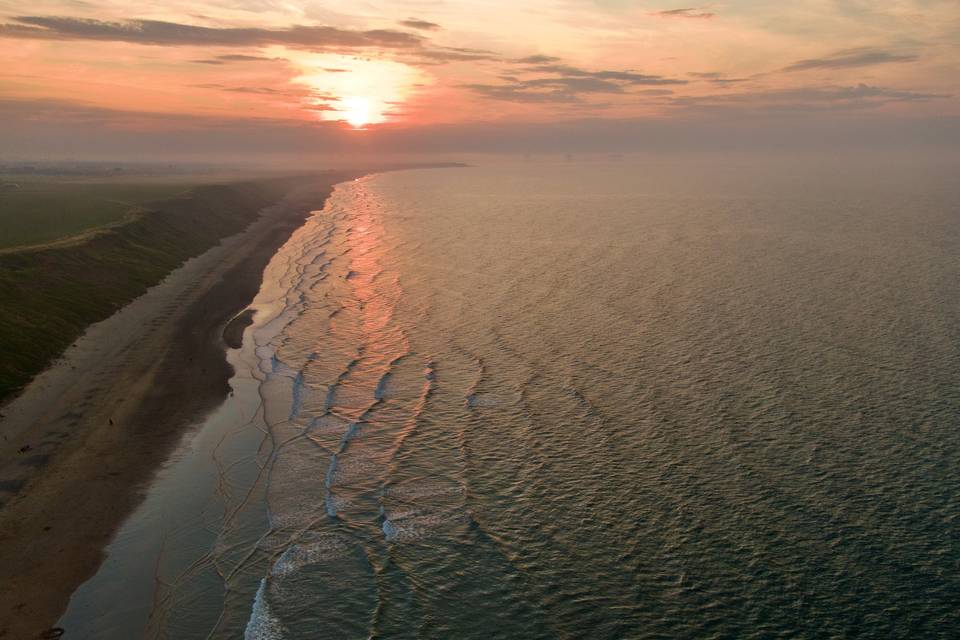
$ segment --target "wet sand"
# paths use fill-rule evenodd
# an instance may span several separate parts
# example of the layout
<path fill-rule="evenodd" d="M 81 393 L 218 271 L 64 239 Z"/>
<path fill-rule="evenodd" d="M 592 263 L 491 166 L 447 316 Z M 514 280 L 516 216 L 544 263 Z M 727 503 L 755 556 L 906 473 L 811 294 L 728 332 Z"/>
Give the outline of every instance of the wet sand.
<path fill-rule="evenodd" d="M 189 426 L 218 405 L 229 391 L 230 366 L 224 357 L 225 344 L 236 345 L 246 325 L 240 312 L 257 293 L 264 266 L 311 209 L 319 209 L 335 183 L 363 174 L 341 172 L 324 175 L 268 211 L 248 229 L 181 267 L 149 292 L 107 320 L 91 327 L 57 364 L 36 379 L 21 396 L 3 408 L 0 454 L 0 490 L 5 503 L 0 510 L 0 638 L 25 639 L 45 637 L 65 608 L 72 591 L 96 571 L 101 562 L 104 546 L 141 499 L 145 488 Z"/>
<path fill-rule="evenodd" d="M 226 326 L 223 331 L 223 340 L 227 347 L 234 349 L 239 349 L 242 345 L 242 338 L 244 331 L 253 321 L 253 310 L 248 309 L 235 316 Z"/>

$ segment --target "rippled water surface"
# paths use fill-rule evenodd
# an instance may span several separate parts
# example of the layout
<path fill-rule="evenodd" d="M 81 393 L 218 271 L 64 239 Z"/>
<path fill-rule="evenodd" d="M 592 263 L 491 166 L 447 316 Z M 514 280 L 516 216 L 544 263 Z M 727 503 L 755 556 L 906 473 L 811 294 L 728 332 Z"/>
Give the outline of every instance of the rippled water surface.
<path fill-rule="evenodd" d="M 64 621 L 69 637 L 248 638 L 955 638 L 960 628 L 960 190 L 948 170 L 889 167 L 866 169 L 666 162 L 505 166 L 389 173 L 344 184 L 272 260 L 243 349 L 229 354 L 237 369 L 234 395 L 186 444 L 112 546 L 105 567 L 75 595 Z"/>

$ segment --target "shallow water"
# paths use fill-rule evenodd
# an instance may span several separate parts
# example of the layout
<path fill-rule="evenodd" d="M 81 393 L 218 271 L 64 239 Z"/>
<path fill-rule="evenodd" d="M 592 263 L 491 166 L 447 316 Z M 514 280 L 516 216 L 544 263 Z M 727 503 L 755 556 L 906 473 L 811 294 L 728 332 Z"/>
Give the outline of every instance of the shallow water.
<path fill-rule="evenodd" d="M 713 638 L 954 637 L 960 621 L 960 323 L 960 191 L 946 168 L 647 162 L 513 165 L 389 173 L 346 183 L 280 250 L 267 269 L 243 348 L 229 354 L 237 370 L 234 395 L 189 438 L 115 541 L 101 571 L 75 594 L 63 622 L 71 638 Z"/>

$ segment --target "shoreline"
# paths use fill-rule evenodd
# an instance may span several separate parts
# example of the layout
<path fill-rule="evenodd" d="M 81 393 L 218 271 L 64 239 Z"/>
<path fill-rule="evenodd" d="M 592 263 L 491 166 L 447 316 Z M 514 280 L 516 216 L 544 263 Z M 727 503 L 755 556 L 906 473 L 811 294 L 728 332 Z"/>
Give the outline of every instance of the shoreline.
<path fill-rule="evenodd" d="M 106 320 L 90 327 L 79 341 L 3 409 L 4 447 L 0 454 L 0 467 L 5 473 L 0 485 L 16 495 L 0 507 L 0 638 L 39 638 L 57 622 L 74 590 L 99 568 L 105 546 L 143 497 L 147 486 L 190 426 L 219 405 L 230 390 L 228 381 L 233 371 L 223 351 L 237 342 L 251 318 L 242 311 L 258 292 L 265 265 L 313 210 L 321 208 L 336 184 L 371 172 L 330 172 L 310 179 L 279 203 L 266 209 L 247 229 L 178 268 L 162 282 Z"/>
<path fill-rule="evenodd" d="M 224 343 L 228 348 L 235 349 L 239 349 L 242 345 L 242 339 L 245 329 L 253 323 L 253 318 L 254 310 L 247 309 L 235 316 L 227 323 L 222 332 L 222 338 Z"/>

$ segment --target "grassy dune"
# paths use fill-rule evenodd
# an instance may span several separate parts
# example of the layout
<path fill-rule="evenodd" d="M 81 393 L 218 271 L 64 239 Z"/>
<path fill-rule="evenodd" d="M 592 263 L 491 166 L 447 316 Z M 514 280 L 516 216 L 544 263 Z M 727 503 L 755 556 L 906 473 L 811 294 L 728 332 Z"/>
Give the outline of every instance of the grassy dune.
<path fill-rule="evenodd" d="M 132 183 L 128 182 L 112 183 L 70 182 L 34 179 L 25 181 L 11 178 L 2 181 L 0 192 L 0 250 L 18 246 L 42 244 L 78 234 L 90 229 L 122 221 L 130 210 L 150 202 L 170 197 L 186 191 L 190 185 L 174 183 Z"/>
<path fill-rule="evenodd" d="M 223 238 L 240 231 L 256 218 L 260 209 L 278 200 L 301 179 L 288 178 L 197 187 L 177 197 L 153 204 L 143 215 L 77 243 L 34 250 L 0 253 L 0 342 L 4 356 L 0 361 L 0 401 L 8 397 L 42 370 L 81 334 L 89 324 L 102 320 L 143 292 L 189 258 L 204 252 Z"/>

